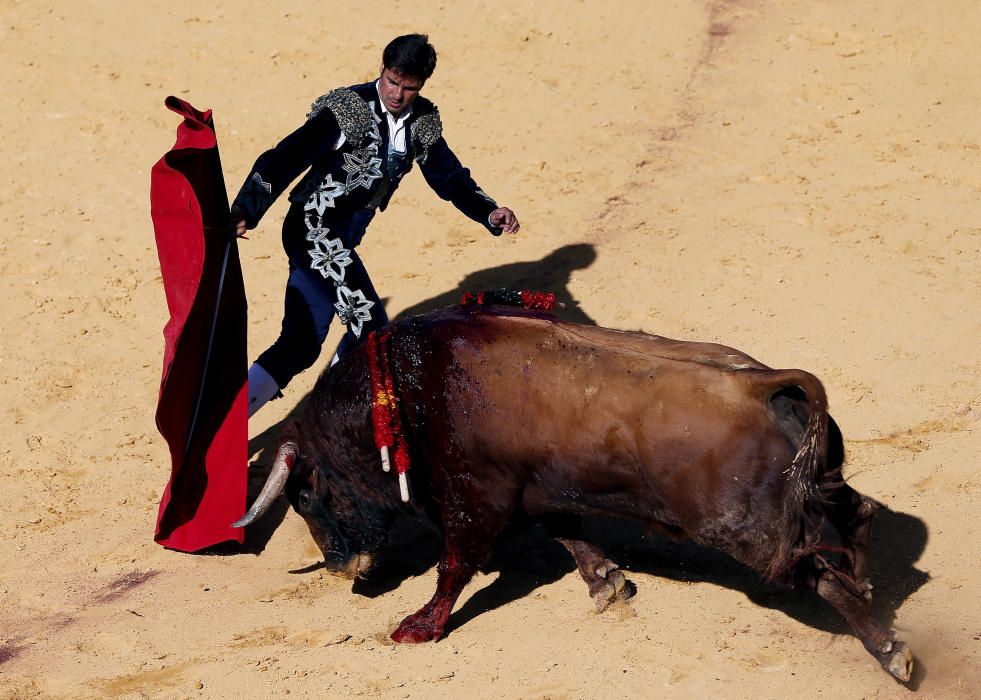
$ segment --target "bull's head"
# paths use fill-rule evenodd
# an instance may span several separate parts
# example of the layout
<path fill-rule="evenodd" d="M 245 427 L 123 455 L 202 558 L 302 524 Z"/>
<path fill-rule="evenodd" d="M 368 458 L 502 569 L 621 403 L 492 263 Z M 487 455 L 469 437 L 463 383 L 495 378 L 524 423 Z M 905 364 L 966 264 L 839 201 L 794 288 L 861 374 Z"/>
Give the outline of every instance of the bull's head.
<path fill-rule="evenodd" d="M 367 494 L 352 493 L 351 485 L 342 479 L 332 478 L 328 465 L 311 463 L 300 458 L 300 451 L 296 441 L 287 440 L 280 445 L 273 467 L 263 488 L 256 500 L 243 518 L 235 523 L 232 527 L 245 527 L 266 513 L 279 495 L 284 492 L 293 508 L 305 521 L 328 569 L 352 579 L 365 576 L 371 567 L 374 551 L 384 538 L 389 520 Z"/>

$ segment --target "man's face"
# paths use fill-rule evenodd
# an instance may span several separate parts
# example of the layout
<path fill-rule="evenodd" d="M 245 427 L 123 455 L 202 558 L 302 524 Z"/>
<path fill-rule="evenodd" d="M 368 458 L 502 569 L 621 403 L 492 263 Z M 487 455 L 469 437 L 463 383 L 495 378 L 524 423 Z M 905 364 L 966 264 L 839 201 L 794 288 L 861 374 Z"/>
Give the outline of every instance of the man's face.
<path fill-rule="evenodd" d="M 379 91 L 385 106 L 394 116 L 398 117 L 404 112 L 416 97 L 425 83 L 417 77 L 405 75 L 389 68 L 382 66 L 379 82 Z"/>

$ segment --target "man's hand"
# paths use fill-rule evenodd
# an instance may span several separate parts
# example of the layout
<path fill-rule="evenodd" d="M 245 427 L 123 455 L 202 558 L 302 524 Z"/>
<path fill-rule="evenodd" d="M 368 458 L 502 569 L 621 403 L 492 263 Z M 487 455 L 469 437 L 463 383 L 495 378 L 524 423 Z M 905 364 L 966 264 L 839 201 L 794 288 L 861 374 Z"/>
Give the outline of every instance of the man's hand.
<path fill-rule="evenodd" d="M 247 224 L 242 210 L 237 205 L 232 205 L 230 212 L 229 219 L 230 232 L 237 238 L 245 238 L 245 234 L 247 230 Z"/>
<path fill-rule="evenodd" d="M 500 207 L 489 214 L 489 221 L 492 226 L 500 227 L 503 232 L 512 234 L 517 233 L 520 227 L 518 220 L 513 211 L 506 207 Z"/>

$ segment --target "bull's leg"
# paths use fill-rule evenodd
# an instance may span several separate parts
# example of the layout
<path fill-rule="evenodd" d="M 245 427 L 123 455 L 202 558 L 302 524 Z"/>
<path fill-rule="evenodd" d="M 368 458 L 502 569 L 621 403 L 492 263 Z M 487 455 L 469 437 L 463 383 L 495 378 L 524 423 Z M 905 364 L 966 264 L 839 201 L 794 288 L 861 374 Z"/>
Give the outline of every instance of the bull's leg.
<path fill-rule="evenodd" d="M 476 494 L 470 493 L 464 500 L 448 499 L 452 502 L 480 504 L 480 507 L 467 514 L 457 513 L 445 513 L 445 550 L 437 567 L 438 575 L 436 592 L 431 600 L 417 612 L 405 618 L 391 636 L 395 642 L 414 643 L 437 640 L 441 637 L 450 614 L 462 590 L 488 556 L 495 541 L 503 529 L 513 508 L 513 500 L 504 507 L 492 508 L 493 497 L 484 493 Z M 498 492 L 498 504 L 503 503 Z"/>
<path fill-rule="evenodd" d="M 867 575 L 868 567 L 868 550 L 871 538 L 872 519 L 875 515 L 876 507 L 875 503 L 845 484 L 836 490 L 832 497 L 833 504 L 829 513 L 831 521 L 841 537 L 847 571 L 862 591 L 866 601 L 870 603 L 872 586 Z"/>
<path fill-rule="evenodd" d="M 572 555 L 576 562 L 580 575 L 587 584 L 590 595 L 593 599 L 597 612 L 603 612 L 617 598 L 625 600 L 635 594 L 635 587 L 628 581 L 615 563 L 605 557 L 604 553 L 597 547 L 585 541 L 560 538 L 556 538 Z"/>
<path fill-rule="evenodd" d="M 905 682 L 910 679 L 913 663 L 912 654 L 905 643 L 895 640 L 894 632 L 883 628 L 873 618 L 865 601 L 847 590 L 839 578 L 839 574 L 829 569 L 822 572 L 816 580 L 815 587 L 819 595 L 833 605 L 846 619 L 865 647 L 889 673 L 899 680 Z"/>
<path fill-rule="evenodd" d="M 447 621 L 454 605 L 464 587 L 471 579 L 487 552 L 478 557 L 461 559 L 446 552 L 438 565 L 438 576 L 436 592 L 431 600 L 417 612 L 405 618 L 391 636 L 394 641 L 402 643 L 418 643 L 437 640 L 442 636 Z"/>
<path fill-rule="evenodd" d="M 635 587 L 624 576 L 617 565 L 606 557 L 603 551 L 582 539 L 583 535 L 581 521 L 578 516 L 552 514 L 543 519 L 547 532 L 566 548 L 574 558 L 580 574 L 587 585 L 598 612 L 602 612 L 618 597 L 625 600 L 635 594 Z"/>

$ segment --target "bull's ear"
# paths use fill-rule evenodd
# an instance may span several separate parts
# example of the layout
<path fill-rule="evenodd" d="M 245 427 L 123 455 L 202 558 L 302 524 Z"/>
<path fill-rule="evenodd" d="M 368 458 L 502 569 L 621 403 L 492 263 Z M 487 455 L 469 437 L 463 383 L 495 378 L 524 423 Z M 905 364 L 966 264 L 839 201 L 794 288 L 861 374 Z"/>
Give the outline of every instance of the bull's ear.
<path fill-rule="evenodd" d="M 319 497 L 326 502 L 330 500 L 330 483 L 326 474 L 320 469 L 314 469 L 308 477 L 307 482 L 312 493 Z"/>

